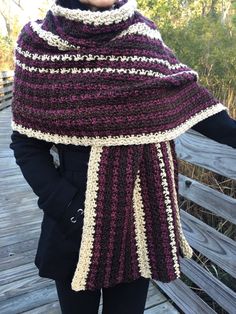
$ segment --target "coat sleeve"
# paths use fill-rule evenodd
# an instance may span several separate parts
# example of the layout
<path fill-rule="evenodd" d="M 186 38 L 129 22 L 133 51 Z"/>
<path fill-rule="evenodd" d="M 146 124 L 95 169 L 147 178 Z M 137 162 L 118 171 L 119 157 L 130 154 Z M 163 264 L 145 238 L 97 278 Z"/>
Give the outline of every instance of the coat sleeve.
<path fill-rule="evenodd" d="M 236 148 L 236 120 L 235 120 L 229 116 L 226 110 L 224 110 L 211 116 L 201 121 L 193 126 L 192 129 L 201 133 L 207 137 L 208 137 L 222 144 L 225 144 L 232 147 L 232 148 Z"/>
<path fill-rule="evenodd" d="M 32 189 L 34 193 L 38 196 L 38 207 L 54 219 L 58 221 L 65 233 L 66 232 L 70 232 L 78 226 L 70 221 L 70 217 L 75 216 L 77 212 L 78 206 L 80 206 L 80 191 L 70 182 L 59 173 L 54 165 L 53 157 L 50 153 L 50 148 L 52 147 L 53 143 L 52 143 L 37 139 L 28 137 L 14 130 L 11 135 L 11 142 L 9 146 L 13 151 L 16 163 L 20 168 L 25 179 Z"/>

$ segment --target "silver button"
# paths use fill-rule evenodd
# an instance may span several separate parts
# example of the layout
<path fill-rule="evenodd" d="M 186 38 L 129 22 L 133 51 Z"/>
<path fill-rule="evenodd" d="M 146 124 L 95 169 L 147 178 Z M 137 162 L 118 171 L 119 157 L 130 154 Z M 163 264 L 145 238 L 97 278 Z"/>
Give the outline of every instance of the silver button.
<path fill-rule="evenodd" d="M 79 212 L 80 212 L 82 216 L 83 212 L 83 208 L 82 210 L 81 208 L 76 211 Z"/>
<path fill-rule="evenodd" d="M 74 216 L 72 218 L 71 216 L 71 221 L 72 223 L 76 223 L 76 220 Z"/>

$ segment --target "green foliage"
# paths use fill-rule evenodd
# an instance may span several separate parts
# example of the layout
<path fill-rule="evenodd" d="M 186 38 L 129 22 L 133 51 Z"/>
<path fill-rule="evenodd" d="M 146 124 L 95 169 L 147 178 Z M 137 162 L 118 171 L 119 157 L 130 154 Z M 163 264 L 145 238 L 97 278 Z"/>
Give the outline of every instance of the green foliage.
<path fill-rule="evenodd" d="M 6 36 L 0 36 L 0 44 L 1 48 L 0 61 L 0 69 L 1 71 L 8 70 L 12 70 L 13 68 L 13 50 L 14 42 L 10 37 Z"/>
<path fill-rule="evenodd" d="M 179 28 L 175 28 L 167 27 L 162 29 L 162 36 L 167 45 L 173 50 L 180 60 L 182 62 L 187 64 L 197 71 L 198 71 L 202 82 L 204 84 L 215 90 L 230 87 L 236 89 L 235 70 L 236 72 L 236 34 L 231 32 L 230 28 L 214 18 L 198 17 L 193 19 L 192 19 L 185 25 Z"/>
<path fill-rule="evenodd" d="M 182 14 L 181 7 L 182 9 L 181 1 L 177 0 L 160 0 L 156 1 L 152 0 L 145 1 L 147 0 L 138 0 L 137 2 L 140 10 L 143 14 L 147 16 L 151 19 L 155 21 L 160 28 L 172 25 L 172 26 L 179 21 Z"/>
<path fill-rule="evenodd" d="M 180 61 L 190 66 L 199 73 L 200 82 L 213 92 L 215 96 L 223 100 L 230 99 L 233 113 L 235 105 L 233 105 L 236 92 L 236 82 L 235 78 L 236 68 L 236 0 L 174 0 L 137 0 L 141 12 L 154 21 L 160 30 L 164 41 L 174 52 Z"/>

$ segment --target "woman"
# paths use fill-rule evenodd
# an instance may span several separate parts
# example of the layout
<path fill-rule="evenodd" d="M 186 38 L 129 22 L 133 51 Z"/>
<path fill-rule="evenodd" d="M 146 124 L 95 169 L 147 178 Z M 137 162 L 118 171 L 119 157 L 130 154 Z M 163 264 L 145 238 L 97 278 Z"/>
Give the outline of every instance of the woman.
<path fill-rule="evenodd" d="M 172 167 L 176 167 L 173 138 L 183 132 L 177 130 L 183 121 L 185 129 L 190 127 L 219 142 L 236 148 L 236 121 L 229 117 L 226 108 L 196 83 L 196 74 L 185 66 L 180 64 L 162 40 L 151 21 L 141 16 L 135 9 L 135 1 L 89 0 L 57 1 L 42 23 L 33 23 L 26 27 L 19 38 L 16 50 L 16 66 L 14 87 L 12 132 L 10 148 L 14 151 L 15 158 L 25 178 L 39 198 L 38 205 L 44 213 L 35 264 L 39 270 L 39 276 L 54 279 L 63 313 L 97 313 L 102 289 L 103 297 L 103 313 L 143 313 L 147 294 L 151 266 L 154 278 L 167 282 L 179 277 L 178 253 L 182 242 L 182 255 L 191 256 L 191 250 L 186 243 L 177 222 L 178 211 L 174 197 L 170 195 L 173 211 L 161 201 L 167 200 L 162 196 L 168 192 L 158 185 L 157 189 L 152 188 L 161 176 L 157 169 L 163 170 L 163 160 L 167 171 L 172 172 L 166 165 L 173 159 Z M 156 111 L 159 98 L 164 107 L 165 100 L 170 112 L 174 108 L 170 119 L 159 125 L 161 142 L 157 136 L 153 141 L 149 138 L 151 127 L 158 131 L 157 121 L 162 120 Z M 150 234 L 155 230 L 159 232 L 152 253 L 151 238 L 147 238 L 148 251 L 139 244 L 145 240 L 145 231 L 141 230 L 143 221 L 139 213 L 143 207 L 147 218 L 153 216 L 146 224 Z M 133 124 L 133 119 L 139 119 L 136 127 L 144 126 L 139 135 L 148 130 L 143 142 L 139 144 L 132 132 L 128 146 L 122 136 Z M 155 163 L 156 172 L 147 189 L 144 184 L 152 175 L 151 166 L 147 161 L 156 150 L 152 144 L 157 141 L 158 158 L 169 152 L 169 159 L 162 158 L 160 164 Z M 135 49 L 134 58 L 142 51 L 145 59 L 139 61 L 145 70 L 140 72 L 138 64 L 128 64 L 131 49 Z M 54 143 L 59 151 L 60 165 L 56 170 L 49 151 Z M 150 57 L 163 54 L 163 59 L 159 59 L 156 73 Z M 165 237 L 166 217 L 174 222 L 170 231 Z M 132 220 L 132 185 L 135 191 L 134 203 L 136 218 Z M 107 134 L 118 134 L 119 138 L 110 136 L 105 139 L 100 131 L 103 127 Z M 179 96 L 185 105 L 180 112 L 181 105 L 174 102 Z M 134 231 L 139 237 L 137 241 L 137 257 L 134 244 Z M 150 254 L 150 261 L 144 259 L 139 263 L 142 254 Z M 174 133 L 164 132 L 168 122 Z M 145 113 L 153 109 L 152 116 L 145 120 Z M 93 239 L 94 245 L 88 255 L 86 251 Z M 155 202 L 158 202 L 158 215 L 154 217 Z M 174 182 L 171 176 L 172 183 L 169 187 L 174 195 Z M 176 243 L 176 247 L 169 245 L 170 237 Z M 111 98 L 113 102 L 108 111 L 106 106 Z M 141 191 L 138 187 L 137 174 L 141 180 Z M 126 124 L 120 122 L 122 110 Z M 149 108 L 146 99 L 156 105 Z M 195 115 L 188 111 L 192 104 Z M 152 78 L 143 76 L 148 70 Z M 125 106 L 113 112 L 123 102 Z M 172 253 L 176 255 L 176 259 L 168 258 Z M 92 116 L 97 105 L 97 116 Z M 122 55 L 125 61 L 115 59 Z M 97 157 L 100 162 L 100 169 L 93 166 L 98 166 Z M 117 145 L 121 138 L 124 145 Z M 139 111 L 145 103 L 145 111 Z M 132 34 L 137 36 L 132 43 Z M 172 150 L 163 150 L 164 145 Z M 147 201 L 142 204 L 141 196 Z M 90 235 L 96 230 L 95 237 Z M 112 63 L 118 61 L 115 68 Z M 148 211 L 148 202 L 152 205 Z M 130 113 L 130 120 L 125 119 Z M 157 262 L 159 269 L 154 269 Z M 163 217 L 159 211 L 164 210 Z M 134 222 L 136 229 L 131 228 Z M 164 222 L 159 221 L 159 215 Z M 156 224 L 162 232 L 156 229 Z M 121 247 L 126 242 L 126 247 Z"/>

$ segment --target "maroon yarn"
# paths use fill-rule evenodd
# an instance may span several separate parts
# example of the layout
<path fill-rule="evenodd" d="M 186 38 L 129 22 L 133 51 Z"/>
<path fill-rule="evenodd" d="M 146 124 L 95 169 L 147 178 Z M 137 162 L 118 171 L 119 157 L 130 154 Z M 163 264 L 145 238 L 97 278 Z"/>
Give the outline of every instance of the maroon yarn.
<path fill-rule="evenodd" d="M 91 261 L 83 290 L 93 290 L 135 280 L 142 275 L 136 234 L 133 196 L 136 178 L 140 177 L 140 192 L 144 217 L 143 222 L 148 261 L 152 278 L 165 282 L 171 281 L 179 277 L 180 236 L 177 222 L 178 210 L 174 196 L 174 190 L 178 194 L 178 164 L 175 150 L 174 139 L 196 123 L 221 110 L 226 109 L 209 91 L 198 83 L 196 72 L 186 65 L 181 64 L 170 48 L 165 45 L 161 38 L 153 38 L 154 30 L 157 37 L 158 27 L 153 22 L 136 10 L 126 20 L 115 23 L 97 25 L 71 20 L 65 16 L 55 16 L 50 9 L 43 20 L 38 20 L 37 24 L 41 27 L 40 34 L 33 30 L 33 24 L 28 23 L 23 27 L 17 42 L 12 111 L 12 128 L 29 136 L 65 144 L 102 146 L 98 172 L 98 185 L 95 208 L 96 216 Z M 137 23 L 143 26 L 144 34 L 132 31 Z M 117 2 L 117 8 L 121 8 L 128 0 Z M 68 48 L 61 48 L 58 40 L 68 44 Z M 129 29 L 130 33 L 116 38 Z M 108 59 L 99 60 L 102 55 Z M 116 137 L 114 141 L 110 142 L 111 137 Z M 172 155 L 172 164 L 168 154 Z"/>

